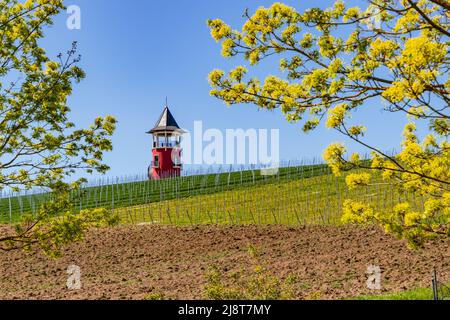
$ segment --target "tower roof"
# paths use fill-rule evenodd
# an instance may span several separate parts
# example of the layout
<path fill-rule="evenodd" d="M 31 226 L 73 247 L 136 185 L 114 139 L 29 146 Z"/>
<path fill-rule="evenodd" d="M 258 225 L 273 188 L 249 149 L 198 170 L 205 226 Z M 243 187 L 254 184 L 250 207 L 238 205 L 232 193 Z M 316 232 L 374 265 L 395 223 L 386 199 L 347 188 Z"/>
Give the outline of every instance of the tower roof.
<path fill-rule="evenodd" d="M 167 105 L 163 111 L 159 119 L 155 125 L 155 127 L 148 132 L 146 133 L 151 134 L 169 132 L 171 133 L 177 131 L 181 133 L 185 132 L 180 128 L 172 114 L 169 109 Z"/>

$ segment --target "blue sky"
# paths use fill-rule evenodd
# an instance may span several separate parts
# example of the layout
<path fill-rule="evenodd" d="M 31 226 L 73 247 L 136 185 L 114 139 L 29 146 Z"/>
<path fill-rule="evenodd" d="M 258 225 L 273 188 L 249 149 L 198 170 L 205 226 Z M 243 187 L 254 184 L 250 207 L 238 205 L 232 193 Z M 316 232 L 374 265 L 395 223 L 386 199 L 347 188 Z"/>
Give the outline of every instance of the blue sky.
<path fill-rule="evenodd" d="M 70 48 L 71 42 L 75 40 L 79 42 L 79 52 L 82 56 L 81 67 L 87 72 L 87 77 L 82 83 L 75 86 L 70 102 L 73 119 L 78 126 L 88 126 L 97 115 L 115 115 L 119 122 L 118 127 L 113 139 L 114 151 L 106 155 L 105 162 L 112 167 L 107 176 L 119 176 L 144 173 L 151 160 L 150 137 L 144 133 L 153 126 L 161 112 L 167 95 L 173 114 L 182 127 L 192 131 L 194 121 L 202 119 L 204 128 L 232 129 L 237 128 L 253 128 L 280 129 L 280 159 L 294 159 L 320 157 L 324 148 L 331 142 L 344 140 L 340 135 L 321 126 L 319 130 L 306 135 L 302 132 L 300 124 L 289 124 L 279 112 L 259 111 L 255 106 L 245 105 L 228 108 L 220 101 L 210 96 L 207 76 L 210 71 L 216 68 L 228 70 L 234 66 L 246 63 L 238 59 L 226 60 L 220 56 L 220 47 L 210 36 L 206 21 L 210 18 L 220 18 L 239 29 L 243 21 L 242 14 L 247 7 L 252 12 L 259 6 L 269 6 L 273 1 L 240 1 L 236 0 L 218 1 L 211 0 L 177 1 L 136 0 L 128 1 L 84 0 L 67 0 L 66 5 L 78 5 L 82 10 L 82 30 L 70 30 L 66 28 L 67 13 L 63 13 L 55 20 L 55 24 L 46 32 L 46 38 L 41 42 L 52 58 Z M 369 130 L 367 139 L 382 149 L 388 149 L 398 146 L 404 122 L 404 116 L 386 116 L 381 110 L 381 101 L 375 100 L 364 106 L 365 111 L 355 116 L 356 120 L 362 120 Z M 309 7 L 330 5 L 331 1 L 298 1 L 283 1 L 301 10 Z M 259 76 L 276 73 L 276 60 L 261 63 L 256 72 Z M 356 146 L 351 150 L 362 150 Z"/>

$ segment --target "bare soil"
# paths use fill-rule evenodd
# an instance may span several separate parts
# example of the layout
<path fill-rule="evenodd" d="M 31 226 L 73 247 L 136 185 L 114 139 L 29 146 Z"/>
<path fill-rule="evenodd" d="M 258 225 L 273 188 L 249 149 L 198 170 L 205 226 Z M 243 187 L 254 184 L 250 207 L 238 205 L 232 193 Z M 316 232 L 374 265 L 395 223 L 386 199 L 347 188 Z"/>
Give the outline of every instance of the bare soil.
<path fill-rule="evenodd" d="M 366 273 L 368 265 L 379 265 L 382 270 L 382 293 L 430 286 L 432 269 L 436 268 L 446 280 L 450 283 L 450 240 L 438 240 L 428 244 L 423 250 L 410 251 L 403 241 L 396 240 L 375 227 L 338 226 L 321 226 L 292 228 L 280 226 L 250 226 L 228 227 L 221 226 L 173 227 L 143 225 L 139 226 L 125 226 L 91 231 L 85 242 L 73 244 L 66 249 L 62 258 L 54 260 L 44 256 L 38 251 L 24 252 L 0 252 L 0 299 L 143 299 L 147 294 L 162 293 L 170 299 L 201 299 L 207 270 L 212 265 L 218 265 L 225 272 L 235 272 L 252 266 L 246 250 L 250 244 L 259 249 L 263 263 L 276 275 L 284 278 L 289 274 L 296 274 L 296 299 L 319 297 L 323 299 L 340 299 L 375 293 L 366 287 L 367 277 Z M 68 265 L 78 265 L 81 269 L 82 289 L 71 291 L 66 288 Z"/>

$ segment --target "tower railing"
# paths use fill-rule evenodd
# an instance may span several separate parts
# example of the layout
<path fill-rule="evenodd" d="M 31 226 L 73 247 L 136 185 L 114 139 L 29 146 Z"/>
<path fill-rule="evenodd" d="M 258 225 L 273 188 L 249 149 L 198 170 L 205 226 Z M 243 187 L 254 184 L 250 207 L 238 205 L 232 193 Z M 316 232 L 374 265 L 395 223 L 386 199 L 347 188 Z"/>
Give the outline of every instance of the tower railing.
<path fill-rule="evenodd" d="M 169 142 L 167 143 L 163 142 L 157 143 L 159 142 L 154 142 L 153 144 L 153 148 L 176 148 L 181 146 L 178 143 L 174 142 Z"/>

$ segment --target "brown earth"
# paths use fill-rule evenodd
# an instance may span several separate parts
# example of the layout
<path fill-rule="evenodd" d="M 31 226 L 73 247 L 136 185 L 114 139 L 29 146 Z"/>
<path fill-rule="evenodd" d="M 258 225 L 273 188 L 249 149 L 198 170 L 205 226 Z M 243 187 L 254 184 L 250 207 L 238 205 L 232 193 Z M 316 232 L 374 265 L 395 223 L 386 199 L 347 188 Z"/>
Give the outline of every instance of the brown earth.
<path fill-rule="evenodd" d="M 141 299 L 151 293 L 163 293 L 167 298 L 201 299 L 206 273 L 210 265 L 218 265 L 227 273 L 251 267 L 247 251 L 249 244 L 259 249 L 264 265 L 272 270 L 275 275 L 285 277 L 291 273 L 297 275 L 296 298 L 301 299 L 313 296 L 328 299 L 335 299 L 353 297 L 363 294 L 373 294 L 366 285 L 368 265 L 379 265 L 382 270 L 382 293 L 429 286 L 433 267 L 442 272 L 441 276 L 450 282 L 450 240 L 440 240 L 427 244 L 425 249 L 418 251 L 409 251 L 404 242 L 395 240 L 376 228 L 319 226 L 298 228 L 275 226 L 252 226 L 230 227 L 202 226 L 185 228 L 156 226 L 123 226 L 115 228 L 90 231 L 85 242 L 71 245 L 60 260 L 52 260 L 37 252 L 0 252 L 0 299 Z M 81 268 L 82 290 L 71 291 L 66 288 L 67 267 L 74 264 Z"/>

